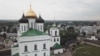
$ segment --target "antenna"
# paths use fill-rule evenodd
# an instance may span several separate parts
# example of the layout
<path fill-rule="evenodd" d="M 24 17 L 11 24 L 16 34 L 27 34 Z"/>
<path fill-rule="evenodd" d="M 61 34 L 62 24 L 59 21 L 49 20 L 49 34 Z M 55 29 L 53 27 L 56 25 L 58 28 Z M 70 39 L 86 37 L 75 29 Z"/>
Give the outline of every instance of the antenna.
<path fill-rule="evenodd" d="M 56 26 L 55 17 L 54 18 L 53 26 Z"/>

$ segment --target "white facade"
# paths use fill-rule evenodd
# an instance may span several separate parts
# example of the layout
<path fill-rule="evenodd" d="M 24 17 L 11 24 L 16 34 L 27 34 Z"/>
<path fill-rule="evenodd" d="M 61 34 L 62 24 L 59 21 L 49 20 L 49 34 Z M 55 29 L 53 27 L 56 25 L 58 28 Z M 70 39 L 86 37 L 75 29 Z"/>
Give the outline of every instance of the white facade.
<path fill-rule="evenodd" d="M 34 55 L 41 56 L 45 56 L 43 55 L 48 56 L 50 56 L 50 41 L 51 41 L 49 36 L 47 35 L 41 35 L 43 36 L 39 35 L 41 36 L 32 36 L 20 37 L 19 39 L 19 43 L 18 41 L 19 45 L 19 56 L 27 56 L 25 55 L 30 56 L 36 56 Z M 37 50 L 33 49 L 36 48 L 33 46 L 37 45 Z M 27 46 L 27 51 L 25 51 L 25 46 Z M 45 43 L 45 49 L 43 49 L 44 47 L 43 46 Z M 44 53 L 45 53 L 45 54 L 44 55 Z"/>
<path fill-rule="evenodd" d="M 44 32 L 44 23 L 36 23 L 36 29 L 40 31 Z"/>
<path fill-rule="evenodd" d="M 99 40 L 94 36 L 89 37 L 91 38 L 87 38 L 85 39 L 92 40 Z"/>
<path fill-rule="evenodd" d="M 60 44 L 60 37 L 51 37 L 51 47 L 53 47 L 56 43 Z"/>
<path fill-rule="evenodd" d="M 50 36 L 59 36 L 59 29 L 54 27 L 50 28 Z"/>
<path fill-rule="evenodd" d="M 36 24 L 36 19 L 34 18 L 30 18 L 28 19 L 29 23 L 29 28 L 37 29 L 35 28 L 36 26 L 35 22 Z"/>
<path fill-rule="evenodd" d="M 62 48 L 60 49 L 56 49 L 54 50 L 54 54 L 56 54 L 63 53 L 63 49 Z"/>
<path fill-rule="evenodd" d="M 20 26 L 19 29 L 20 33 L 26 32 L 28 29 L 28 23 L 20 23 L 19 26 Z"/>

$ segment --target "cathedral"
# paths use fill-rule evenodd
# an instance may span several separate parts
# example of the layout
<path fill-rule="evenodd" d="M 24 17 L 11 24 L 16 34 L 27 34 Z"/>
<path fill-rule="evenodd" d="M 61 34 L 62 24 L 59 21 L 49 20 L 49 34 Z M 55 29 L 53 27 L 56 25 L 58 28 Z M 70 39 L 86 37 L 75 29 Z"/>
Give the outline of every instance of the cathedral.
<path fill-rule="evenodd" d="M 41 16 L 40 14 L 38 18 L 36 14 L 34 11 L 33 12 L 31 5 L 29 9 L 29 10 L 24 16 L 24 13 L 19 21 L 19 25 L 17 33 L 18 36 L 17 37 L 18 42 L 13 44 L 11 47 L 11 55 L 14 56 L 51 56 L 52 53 L 51 50 L 52 47 L 53 54 L 63 53 L 63 49 L 60 45 L 60 42 L 59 29 L 56 25 L 55 23 L 50 27 L 51 28 L 47 30 L 48 32 L 49 33 L 45 33 L 44 30 L 44 21 L 42 17 Z"/>

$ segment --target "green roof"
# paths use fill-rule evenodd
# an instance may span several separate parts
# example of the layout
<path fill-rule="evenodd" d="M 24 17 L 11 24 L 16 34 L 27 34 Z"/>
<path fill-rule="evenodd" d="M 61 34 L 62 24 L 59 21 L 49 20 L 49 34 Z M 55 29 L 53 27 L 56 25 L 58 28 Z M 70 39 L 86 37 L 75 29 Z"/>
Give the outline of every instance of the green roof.
<path fill-rule="evenodd" d="M 52 47 L 55 49 L 59 49 L 63 47 L 57 43 Z"/>
<path fill-rule="evenodd" d="M 34 36 L 41 35 L 45 35 L 47 34 L 36 29 L 30 29 L 26 32 L 22 33 L 22 37 L 25 36 Z"/>
<path fill-rule="evenodd" d="M 15 56 L 19 56 L 19 53 L 14 54 L 16 55 L 12 55 Z"/>

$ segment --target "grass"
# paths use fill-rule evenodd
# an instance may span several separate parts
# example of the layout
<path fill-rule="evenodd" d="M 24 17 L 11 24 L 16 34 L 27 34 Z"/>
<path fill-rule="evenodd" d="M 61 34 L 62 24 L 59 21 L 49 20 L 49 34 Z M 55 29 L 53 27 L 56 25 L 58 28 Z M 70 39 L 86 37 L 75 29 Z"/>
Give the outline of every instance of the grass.
<path fill-rule="evenodd" d="M 73 55 L 74 56 L 100 56 L 100 48 L 98 47 L 93 46 L 89 45 L 80 45 L 76 47 L 75 48 Z"/>

